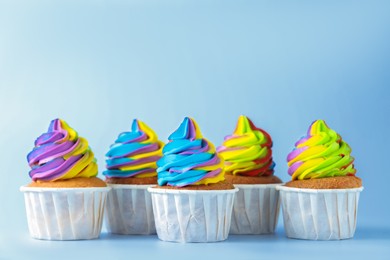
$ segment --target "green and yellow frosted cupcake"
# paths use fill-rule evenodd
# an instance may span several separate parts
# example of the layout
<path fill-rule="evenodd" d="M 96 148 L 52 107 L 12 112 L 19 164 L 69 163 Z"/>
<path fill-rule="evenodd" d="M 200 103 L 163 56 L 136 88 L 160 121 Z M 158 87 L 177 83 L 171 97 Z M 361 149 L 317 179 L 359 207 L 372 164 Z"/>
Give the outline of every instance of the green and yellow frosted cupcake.
<path fill-rule="evenodd" d="M 225 162 L 226 180 L 240 189 L 236 195 L 233 210 L 232 221 L 230 234 L 265 234 L 274 232 L 277 223 L 279 212 L 279 192 L 274 188 L 282 183 L 280 179 L 274 175 L 274 170 L 275 164 L 272 157 L 272 140 L 270 135 L 262 129 L 255 126 L 254 124 L 248 117 L 241 115 L 238 120 L 237 125 L 232 135 L 226 136 L 222 145 L 217 150 L 220 155 L 224 158 Z"/>
<path fill-rule="evenodd" d="M 280 190 L 286 235 L 292 238 L 319 240 L 325 240 L 344 239 L 353 237 L 356 227 L 356 219 L 359 195 L 363 189 L 361 179 L 355 176 L 356 170 L 353 165 L 354 159 L 351 155 L 351 149 L 338 133 L 328 127 L 323 120 L 317 120 L 312 123 L 306 135 L 296 142 L 294 150 L 287 156 L 288 168 L 288 174 L 292 176 L 292 180 L 284 185 L 276 188 Z"/>

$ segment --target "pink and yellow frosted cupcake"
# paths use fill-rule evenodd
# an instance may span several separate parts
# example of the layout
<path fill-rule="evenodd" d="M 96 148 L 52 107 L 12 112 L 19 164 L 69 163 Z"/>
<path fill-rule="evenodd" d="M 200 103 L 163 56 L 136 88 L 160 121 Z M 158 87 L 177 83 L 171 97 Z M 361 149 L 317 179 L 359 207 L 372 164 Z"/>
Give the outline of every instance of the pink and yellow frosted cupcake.
<path fill-rule="evenodd" d="M 163 157 L 157 162 L 158 186 L 147 189 L 152 193 L 153 209 L 156 223 L 157 235 L 161 240 L 179 242 L 212 242 L 224 240 L 228 237 L 234 196 L 237 191 L 232 185 L 224 181 L 225 177 L 223 160 L 216 152 L 214 145 L 203 137 L 197 124 L 192 118 L 186 117 L 178 129 L 169 136 L 169 141 L 163 149 Z"/>
<path fill-rule="evenodd" d="M 96 177 L 98 173 L 98 169 L 94 155 L 85 138 L 78 136 L 77 132 L 61 119 L 56 119 L 50 122 L 49 130 L 36 139 L 34 149 L 28 154 L 27 159 L 32 171 L 28 172 L 32 179 L 31 183 L 19 189 L 24 193 L 27 217 L 30 234 L 33 238 L 52 240 L 72 240 L 97 238 L 100 234 L 106 196 L 109 189 L 103 181 Z"/>
<path fill-rule="evenodd" d="M 280 179 L 274 175 L 274 168 L 275 164 L 272 158 L 272 140 L 269 134 L 265 131 L 255 126 L 251 120 L 245 116 L 241 115 L 238 120 L 236 128 L 233 134 L 225 137 L 223 144 L 217 150 L 220 155 L 224 158 L 225 162 L 226 180 L 239 189 L 234 202 L 231 228 L 230 234 L 265 234 L 274 232 L 277 223 L 279 212 L 279 192 L 274 188 L 282 183 Z"/>
<path fill-rule="evenodd" d="M 106 226 L 109 232 L 120 234 L 140 234 L 147 235 L 156 233 L 151 198 L 147 188 L 157 184 L 156 162 L 161 158 L 164 144 L 159 140 L 155 132 L 142 121 L 135 119 L 134 118 L 130 132 L 124 132 L 120 134 L 115 142 L 110 148 L 106 155 L 107 170 L 102 173 L 106 176 L 106 181 L 112 189 L 109 193 L 107 202 L 106 219 Z"/>
<path fill-rule="evenodd" d="M 338 133 L 328 127 L 323 120 L 316 120 L 311 125 L 306 135 L 296 142 L 295 147 L 287 158 L 289 168 L 288 172 L 292 177 L 292 181 L 278 187 L 281 193 L 281 198 L 286 236 L 293 238 L 319 240 L 326 240 L 345 239 L 353 237 L 356 227 L 356 223 L 359 195 L 363 189 L 361 179 L 355 176 L 356 170 L 353 165 L 354 159 L 351 155 L 351 149 Z"/>

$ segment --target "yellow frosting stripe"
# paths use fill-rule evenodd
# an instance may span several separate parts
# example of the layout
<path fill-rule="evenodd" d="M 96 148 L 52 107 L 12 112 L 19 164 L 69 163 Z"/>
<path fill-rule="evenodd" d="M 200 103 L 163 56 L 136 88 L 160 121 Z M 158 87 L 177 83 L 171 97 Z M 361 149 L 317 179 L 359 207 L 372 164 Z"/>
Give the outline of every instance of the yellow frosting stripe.
<path fill-rule="evenodd" d="M 200 129 L 197 122 L 192 118 L 190 118 L 190 119 L 194 125 L 196 136 L 195 134 L 195 139 L 202 139 L 203 137 L 202 132 L 201 134 Z"/>
<path fill-rule="evenodd" d="M 251 161 L 262 158 L 267 155 L 268 151 L 267 147 L 255 146 L 251 146 L 251 147 L 244 149 L 227 151 L 223 153 L 223 157 L 226 161 L 233 162 L 246 162 Z"/>
<path fill-rule="evenodd" d="M 148 173 L 138 174 L 133 177 L 136 178 L 145 178 L 150 177 L 154 177 L 158 174 L 155 172 L 150 172 Z"/>
<path fill-rule="evenodd" d="M 72 141 L 76 140 L 78 136 L 77 132 L 67 124 L 64 120 L 60 119 L 60 122 L 62 127 L 68 134 L 68 139 Z"/>
<path fill-rule="evenodd" d="M 147 163 L 136 165 L 120 167 L 118 168 L 123 171 L 128 171 L 139 170 L 147 168 L 157 168 L 156 163 L 157 162 L 150 162 L 148 163 Z"/>
<path fill-rule="evenodd" d="M 161 156 L 162 154 L 162 153 L 163 143 L 158 150 L 146 153 L 139 154 L 129 157 L 128 158 L 136 160 L 146 158 L 153 156 Z"/>
<path fill-rule="evenodd" d="M 63 175 L 60 179 L 68 179 L 76 177 L 80 177 L 78 176 L 82 170 L 95 160 L 94 155 L 92 151 L 87 151 L 75 164 L 67 173 Z M 89 177 L 96 176 L 97 174 L 97 172 L 88 171 L 83 175 L 90 174 L 93 176 L 87 176 Z"/>
<path fill-rule="evenodd" d="M 148 136 L 148 139 L 139 143 L 143 144 L 148 143 L 153 143 L 158 141 L 158 138 L 156 133 L 147 125 L 143 122 L 139 120 L 137 121 L 140 129 L 142 131 Z"/>
<path fill-rule="evenodd" d="M 205 178 L 193 184 L 194 185 L 205 185 L 215 183 L 217 183 L 225 180 L 225 174 L 224 170 L 221 170 L 221 171 L 218 175 L 213 177 Z"/>

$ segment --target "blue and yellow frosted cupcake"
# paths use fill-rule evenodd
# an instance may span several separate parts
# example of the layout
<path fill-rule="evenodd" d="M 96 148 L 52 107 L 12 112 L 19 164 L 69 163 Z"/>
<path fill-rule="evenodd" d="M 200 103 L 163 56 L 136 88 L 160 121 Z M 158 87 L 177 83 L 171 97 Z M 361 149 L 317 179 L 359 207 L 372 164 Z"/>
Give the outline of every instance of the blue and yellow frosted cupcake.
<path fill-rule="evenodd" d="M 106 154 L 106 169 L 103 173 L 108 184 L 112 189 L 108 195 L 106 215 L 106 225 L 109 232 L 120 234 L 142 234 L 144 235 L 156 233 L 152 209 L 152 205 L 150 195 L 147 191 L 147 188 L 157 184 L 157 167 L 156 162 L 162 157 L 162 149 L 164 145 L 158 138 L 155 132 L 142 121 L 135 119 L 134 118 L 130 132 L 124 132 L 120 134 L 115 142 Z"/>
<path fill-rule="evenodd" d="M 274 168 L 275 164 L 272 157 L 272 140 L 270 135 L 262 129 L 255 126 L 254 124 L 248 117 L 241 115 L 238 120 L 234 133 L 225 137 L 223 143 L 217 150 L 220 155 L 224 158 L 225 162 L 226 180 L 239 189 L 235 197 L 230 234 L 265 234 L 274 232 L 277 222 L 279 214 L 279 192 L 274 188 L 283 182 L 274 174 Z"/>
<path fill-rule="evenodd" d="M 286 235 L 292 238 L 319 240 L 326 240 L 345 239 L 353 237 L 356 227 L 356 222 L 359 194 L 363 190 L 361 178 L 355 177 L 356 171 L 353 164 L 354 159 L 351 155 L 351 149 L 338 133 L 328 127 L 323 120 L 316 120 L 310 126 L 306 136 L 302 137 L 296 144 L 293 150 L 287 157 L 289 169 L 288 174 L 292 176 L 292 180 L 284 185 L 279 187 L 283 212 Z"/>
<path fill-rule="evenodd" d="M 158 236 L 161 240 L 179 242 L 212 242 L 224 240 L 228 237 L 234 196 L 237 190 L 230 184 L 225 182 L 224 161 L 216 152 L 214 145 L 203 137 L 197 124 L 192 118 L 186 117 L 177 130 L 169 136 L 169 141 L 163 149 L 163 157 L 157 162 L 158 186 L 147 189 L 152 193 L 153 208 Z"/>

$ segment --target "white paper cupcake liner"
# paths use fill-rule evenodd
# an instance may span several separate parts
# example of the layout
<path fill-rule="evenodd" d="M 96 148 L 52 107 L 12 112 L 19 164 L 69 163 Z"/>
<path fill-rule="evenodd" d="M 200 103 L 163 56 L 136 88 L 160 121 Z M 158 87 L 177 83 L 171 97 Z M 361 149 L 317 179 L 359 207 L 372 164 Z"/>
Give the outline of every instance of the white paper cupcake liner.
<path fill-rule="evenodd" d="M 331 189 L 327 190 L 315 189 L 302 189 L 283 186 L 278 186 L 277 189 L 280 190 L 280 195 L 283 213 L 284 224 L 286 236 L 291 238 L 315 240 L 335 240 L 352 238 L 355 232 L 356 226 L 359 196 L 363 188 L 343 189 Z"/>
<path fill-rule="evenodd" d="M 115 184 L 107 184 L 112 188 L 108 194 L 105 215 L 105 224 L 108 232 L 112 233 L 129 235 L 131 234 L 136 235 L 145 235 L 156 234 L 156 230 L 155 226 L 151 196 L 147 189 L 147 188 L 156 185 L 137 185 Z"/>
<path fill-rule="evenodd" d="M 223 190 L 179 190 L 155 188 L 147 188 L 151 193 L 157 234 L 160 240 L 175 242 L 212 242 L 221 241 L 227 239 L 230 228 L 233 203 L 235 194 L 239 189 Z"/>
<path fill-rule="evenodd" d="M 234 201 L 230 234 L 264 234 L 273 233 L 277 224 L 279 213 L 280 204 L 279 201 L 279 192 L 275 187 L 282 184 L 234 184 L 235 187 L 239 189 L 235 197 Z"/>
<path fill-rule="evenodd" d="M 101 231 L 104 208 L 107 194 L 110 188 L 106 187 L 80 188 L 39 188 L 22 186 L 20 189 L 24 194 L 27 217 L 29 230 L 31 237 L 38 239 L 53 240 L 72 240 L 91 239 L 98 238 Z"/>

